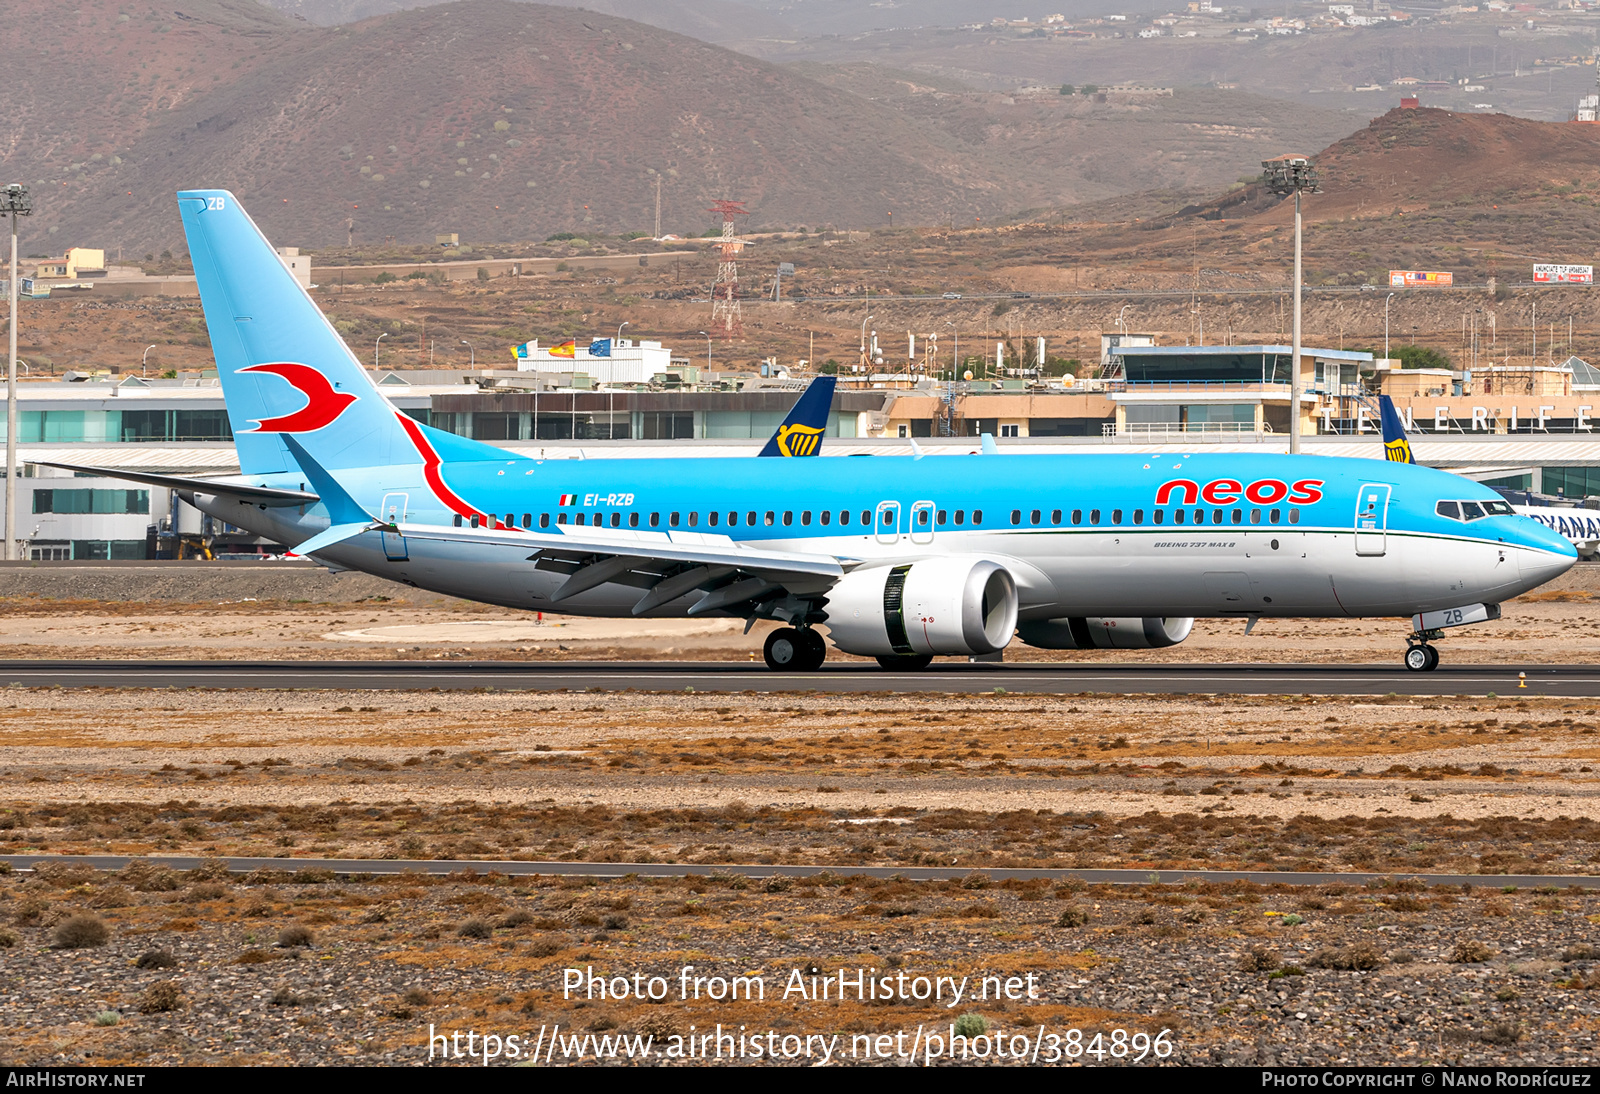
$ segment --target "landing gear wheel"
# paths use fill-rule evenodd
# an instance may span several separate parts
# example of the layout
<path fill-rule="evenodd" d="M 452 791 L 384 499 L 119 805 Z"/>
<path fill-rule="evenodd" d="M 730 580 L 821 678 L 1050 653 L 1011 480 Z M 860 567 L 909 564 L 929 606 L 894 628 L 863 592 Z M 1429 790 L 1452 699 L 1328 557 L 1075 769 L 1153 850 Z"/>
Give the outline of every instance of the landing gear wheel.
<path fill-rule="evenodd" d="M 1437 668 L 1440 658 L 1437 650 L 1430 645 L 1420 643 L 1409 646 L 1404 656 L 1404 664 L 1407 669 L 1414 672 L 1425 672 L 1432 671 Z"/>
<path fill-rule="evenodd" d="M 803 654 L 801 668 L 806 671 L 815 671 L 820 669 L 826 658 L 827 650 L 825 641 L 819 633 L 812 629 L 807 628 L 797 631 L 798 639 L 801 643 Z"/>
<path fill-rule="evenodd" d="M 931 664 L 932 655 L 880 655 L 875 658 L 883 669 L 894 671 L 919 671 Z"/>
<path fill-rule="evenodd" d="M 805 644 L 802 632 L 792 628 L 780 628 L 770 633 L 765 642 L 763 652 L 765 662 L 769 668 L 775 671 L 790 670 L 800 670 L 805 668 Z"/>

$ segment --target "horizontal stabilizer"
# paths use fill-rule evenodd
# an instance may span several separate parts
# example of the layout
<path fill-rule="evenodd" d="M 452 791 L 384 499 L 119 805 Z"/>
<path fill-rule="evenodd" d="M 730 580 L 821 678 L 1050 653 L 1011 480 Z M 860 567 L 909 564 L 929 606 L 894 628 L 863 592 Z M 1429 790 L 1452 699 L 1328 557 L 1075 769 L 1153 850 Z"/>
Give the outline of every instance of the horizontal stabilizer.
<path fill-rule="evenodd" d="M 374 526 L 369 522 L 334 525 L 293 548 L 293 553 L 305 556 L 315 555 L 317 552 L 372 530 Z"/>
<path fill-rule="evenodd" d="M 239 498 L 261 505 L 280 507 L 316 504 L 320 499 L 318 494 L 300 491 L 171 475 L 139 472 L 88 465 L 79 465 L 48 461 L 29 461 L 35 464 L 104 477 L 113 478 L 176 490 Z"/>

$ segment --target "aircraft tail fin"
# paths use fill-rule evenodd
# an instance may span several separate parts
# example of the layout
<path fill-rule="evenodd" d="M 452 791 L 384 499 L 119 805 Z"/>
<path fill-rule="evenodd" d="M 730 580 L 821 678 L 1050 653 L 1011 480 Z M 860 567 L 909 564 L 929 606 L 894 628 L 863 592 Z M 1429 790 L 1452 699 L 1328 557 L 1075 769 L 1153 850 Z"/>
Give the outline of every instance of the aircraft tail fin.
<path fill-rule="evenodd" d="M 412 463 L 424 458 L 404 417 L 385 397 L 234 196 L 226 190 L 189 190 L 177 195 L 218 371 L 244 475 L 300 471 L 283 438 L 292 434 L 319 465 L 330 469 Z M 437 451 L 448 450 L 452 459 L 505 458 L 499 450 L 410 422 Z"/>
<path fill-rule="evenodd" d="M 1404 425 L 1389 395 L 1379 395 L 1380 420 L 1386 459 L 1391 462 L 1414 463 L 1411 447 L 1405 433 Z"/>
<path fill-rule="evenodd" d="M 835 390 L 836 377 L 822 375 L 815 378 L 803 393 L 774 435 L 757 455 L 763 457 L 810 457 L 820 453 Z"/>

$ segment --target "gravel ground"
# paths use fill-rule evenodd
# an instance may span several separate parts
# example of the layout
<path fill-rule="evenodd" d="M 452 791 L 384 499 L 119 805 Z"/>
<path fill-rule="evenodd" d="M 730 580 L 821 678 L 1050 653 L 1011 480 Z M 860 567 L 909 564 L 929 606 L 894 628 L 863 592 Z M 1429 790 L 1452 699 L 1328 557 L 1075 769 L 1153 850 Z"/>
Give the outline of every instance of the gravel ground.
<path fill-rule="evenodd" d="M 188 876 L 144 869 L 113 876 L 78 870 L 0 878 L 0 907 L 14 923 L 0 977 L 0 1000 L 9 1016 L 0 1049 L 10 1064 L 427 1063 L 429 1029 L 533 1038 L 552 1025 L 573 1036 L 652 1035 L 652 1062 L 668 1064 L 673 1035 L 741 1026 L 751 1035 L 840 1037 L 842 1063 L 879 1063 L 856 1036 L 925 1034 L 977 1013 L 1011 1051 L 1043 1030 L 1056 1046 L 1110 1044 L 1116 1030 L 1166 1037 L 1167 1064 L 1588 1064 L 1596 1058 L 1598 949 L 1589 944 L 1600 896 L 1569 891 L 1429 890 L 1417 885 L 1291 889 L 1242 885 L 1133 888 L 850 880 L 758 884 L 727 877 L 601 882 L 467 878 L 336 882 L 320 875 L 259 875 L 237 882 L 203 870 Z M 841 969 L 887 976 L 968 978 L 960 1001 L 883 1000 L 811 996 L 812 988 Z M 609 977 L 662 976 L 660 1003 L 563 992 L 568 969 Z M 93 916 L 110 928 L 104 945 L 63 948 L 61 931 L 74 914 Z M 713 1001 L 711 978 L 761 977 L 765 998 Z M 980 998 L 984 977 L 1012 978 L 1014 999 Z M 683 967 L 706 979 L 702 998 L 683 998 Z M 554 1063 L 597 1063 L 594 1041 Z M 141 955 L 165 951 L 171 967 L 140 967 Z"/>

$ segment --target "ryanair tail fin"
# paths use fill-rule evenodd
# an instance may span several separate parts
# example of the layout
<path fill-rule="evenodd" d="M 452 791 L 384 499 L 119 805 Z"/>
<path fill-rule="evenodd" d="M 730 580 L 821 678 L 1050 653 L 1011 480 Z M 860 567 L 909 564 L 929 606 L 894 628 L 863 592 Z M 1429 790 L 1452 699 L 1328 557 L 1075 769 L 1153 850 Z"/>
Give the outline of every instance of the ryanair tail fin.
<path fill-rule="evenodd" d="M 810 457 L 820 453 L 835 390 L 836 377 L 822 375 L 815 378 L 803 393 L 777 431 L 758 455 L 762 457 Z"/>
<path fill-rule="evenodd" d="M 1380 420 L 1386 459 L 1391 462 L 1414 463 L 1410 444 L 1407 439 L 1403 423 L 1389 395 L 1379 395 Z"/>
<path fill-rule="evenodd" d="M 422 426 L 401 414 L 376 388 L 369 376 L 233 195 L 226 190 L 190 190 L 177 194 L 214 355 L 244 475 L 301 471 L 282 438 L 292 434 L 319 465 L 331 469 L 425 462 L 429 459 L 471 460 L 505 458 L 497 449 Z"/>

